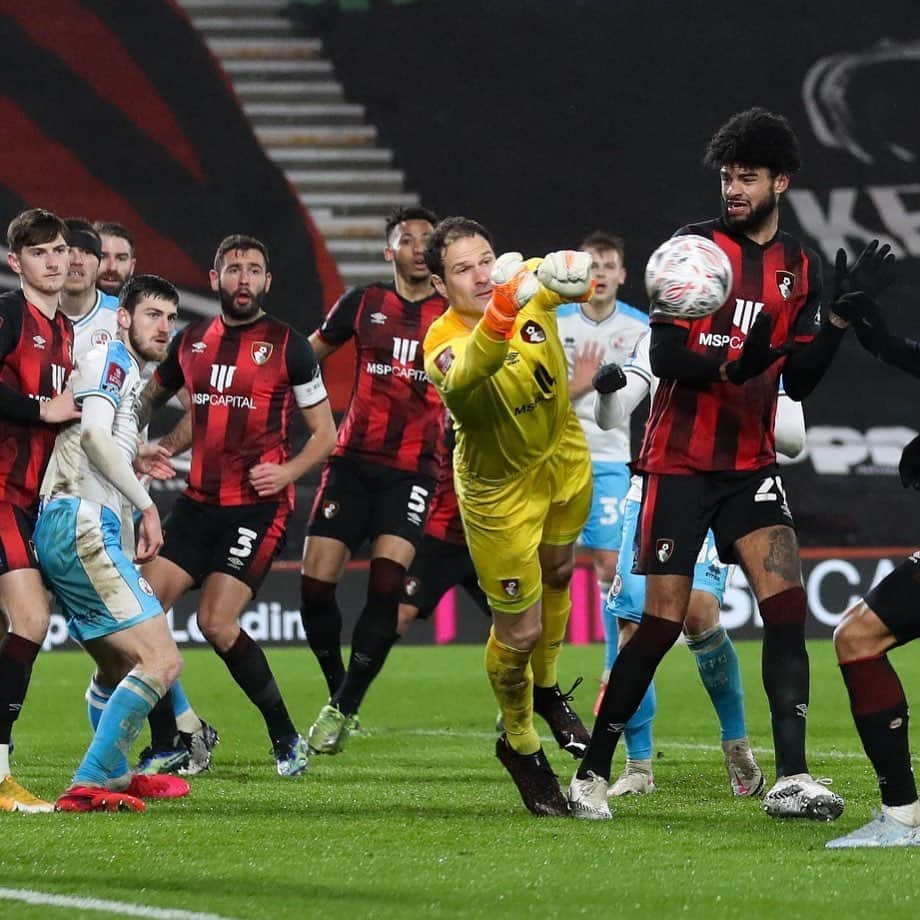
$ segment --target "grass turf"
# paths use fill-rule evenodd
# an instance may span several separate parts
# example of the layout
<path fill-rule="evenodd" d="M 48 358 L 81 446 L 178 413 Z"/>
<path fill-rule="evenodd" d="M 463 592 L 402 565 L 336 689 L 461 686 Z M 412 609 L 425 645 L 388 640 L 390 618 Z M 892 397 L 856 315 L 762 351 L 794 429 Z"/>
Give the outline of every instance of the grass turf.
<path fill-rule="evenodd" d="M 195 779 L 187 800 L 149 803 L 146 814 L 0 815 L 2 886 L 240 918 L 466 916 L 706 916 L 744 913 L 754 918 L 836 917 L 840 912 L 914 916 L 920 896 L 916 882 L 920 850 L 826 852 L 825 840 L 865 823 L 878 800 L 874 778 L 858 742 L 829 641 L 811 643 L 812 683 L 809 742 L 813 774 L 832 777 L 848 808 L 836 824 L 770 820 L 756 801 L 730 797 L 713 713 L 687 649 L 674 649 L 659 669 L 654 795 L 614 803 L 614 822 L 535 819 L 527 813 L 493 753 L 495 708 L 477 647 L 396 647 L 361 713 L 364 729 L 338 757 L 313 757 L 308 775 L 294 780 L 276 776 L 262 722 L 212 652 L 188 651 L 184 683 L 196 709 L 222 733 L 211 771 Z M 41 655 L 23 715 L 15 730 L 14 775 L 34 793 L 53 799 L 65 785 L 89 738 L 82 696 L 90 670 L 89 659 L 77 651 Z M 317 667 L 306 649 L 269 650 L 270 659 L 297 724 L 305 730 L 325 699 Z M 772 781 L 768 716 L 759 677 L 759 643 L 737 643 L 748 690 L 748 727 L 761 764 Z M 589 676 L 574 702 L 588 724 L 602 652 L 597 646 L 565 649 L 560 673 Z M 2 901 L 0 911 L 16 918 L 119 916 L 123 914 Z M 893 653 L 909 698 L 920 698 L 920 647 Z M 565 785 L 575 763 L 549 740 L 544 746 Z"/>

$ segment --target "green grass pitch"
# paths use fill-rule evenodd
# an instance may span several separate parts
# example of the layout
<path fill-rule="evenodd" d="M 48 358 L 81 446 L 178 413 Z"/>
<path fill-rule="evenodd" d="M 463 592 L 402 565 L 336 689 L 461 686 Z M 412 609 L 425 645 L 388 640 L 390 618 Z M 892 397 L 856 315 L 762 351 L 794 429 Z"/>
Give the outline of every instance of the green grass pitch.
<path fill-rule="evenodd" d="M 188 652 L 184 683 L 197 710 L 217 726 L 223 738 L 210 772 L 195 779 L 188 799 L 149 803 L 146 814 L 0 815 L 0 888 L 127 902 L 148 908 L 206 912 L 227 918 L 376 917 L 687 917 L 816 918 L 850 916 L 915 917 L 920 896 L 920 850 L 826 852 L 825 840 L 865 823 L 878 800 L 874 778 L 858 743 L 830 642 L 811 642 L 812 680 L 809 744 L 813 774 L 832 777 L 848 808 L 836 824 L 773 821 L 762 813 L 759 801 L 732 799 L 722 764 L 714 715 L 686 648 L 673 649 L 659 671 L 654 795 L 615 803 L 613 822 L 535 819 L 525 811 L 512 784 L 494 757 L 494 708 L 478 647 L 396 647 L 361 712 L 364 731 L 338 756 L 312 759 L 308 775 L 292 780 L 276 776 L 262 722 L 212 652 Z M 39 657 L 28 701 L 16 729 L 15 776 L 34 792 L 53 799 L 65 785 L 89 738 L 82 695 L 90 672 L 89 658 L 77 652 L 57 652 Z M 325 699 L 317 666 L 305 648 L 267 652 L 295 720 L 305 730 Z M 760 644 L 737 643 L 747 685 L 749 731 L 762 765 L 772 780 L 769 723 L 759 676 Z M 564 680 L 586 675 L 574 703 L 589 724 L 602 651 L 596 646 L 565 649 L 560 668 Z M 4 918 L 113 917 L 123 913 L 2 900 Z M 893 652 L 909 698 L 920 699 L 920 647 Z M 544 745 L 564 784 L 571 778 L 574 762 L 549 740 Z"/>

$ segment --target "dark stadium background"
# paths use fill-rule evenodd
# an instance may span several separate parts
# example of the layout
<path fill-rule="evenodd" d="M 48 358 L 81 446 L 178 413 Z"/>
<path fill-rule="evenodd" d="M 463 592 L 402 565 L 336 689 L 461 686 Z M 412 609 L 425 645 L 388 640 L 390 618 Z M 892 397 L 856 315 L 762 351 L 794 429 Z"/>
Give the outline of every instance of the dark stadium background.
<path fill-rule="evenodd" d="M 883 299 L 893 329 L 920 337 L 920 184 L 917 172 L 920 138 L 915 98 L 920 70 L 917 6 L 912 0 L 818 0 L 799 6 L 773 0 L 742 8 L 730 3 L 678 4 L 656 0 L 495 0 L 376 2 L 351 13 L 330 2 L 303 2 L 290 7 L 304 33 L 320 37 L 351 102 L 360 102 L 407 174 L 407 186 L 438 212 L 472 215 L 494 230 L 498 248 L 536 253 L 576 244 L 584 233 L 600 226 L 625 236 L 630 274 L 622 297 L 643 306 L 642 268 L 649 252 L 681 224 L 717 213 L 717 183 L 699 164 L 702 148 L 714 128 L 739 109 L 758 103 L 787 115 L 800 136 L 804 165 L 784 203 L 781 225 L 830 260 L 839 244 L 854 252 L 875 235 L 891 243 L 899 257 L 898 281 Z M 167 0 L 130 4 L 101 0 L 0 0 L 4 54 L 0 58 L 0 219 L 38 203 L 63 213 L 120 220 L 138 231 L 139 269 L 159 271 L 207 299 L 206 272 L 217 241 L 227 233 L 244 230 L 267 239 L 273 252 L 272 312 L 306 332 L 312 331 L 342 286 L 324 244 L 282 175 L 263 153 L 228 83 L 184 14 Z M 917 496 L 902 491 L 895 470 L 901 446 L 916 433 L 918 383 L 887 370 L 848 340 L 827 379 L 807 403 L 808 449 L 784 474 L 802 540 L 822 565 L 822 547 L 843 547 L 859 558 L 830 574 L 824 588 L 844 602 L 877 575 L 879 548 L 913 545 Z M 302 485 L 285 559 L 297 560 L 313 486 Z M 328 372 L 339 409 L 350 387 L 350 369 L 341 361 Z M 156 496 L 165 510 L 174 492 L 165 489 Z"/>

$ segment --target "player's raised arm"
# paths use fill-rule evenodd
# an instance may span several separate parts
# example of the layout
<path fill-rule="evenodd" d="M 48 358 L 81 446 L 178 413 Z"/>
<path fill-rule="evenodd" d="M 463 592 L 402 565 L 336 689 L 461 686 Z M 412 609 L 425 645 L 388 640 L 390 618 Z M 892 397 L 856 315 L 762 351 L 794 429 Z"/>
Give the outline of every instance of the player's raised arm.
<path fill-rule="evenodd" d="M 874 298 L 891 283 L 894 258 L 888 245 L 879 248 L 877 240 L 873 240 L 862 251 L 854 264 L 850 267 L 844 250 L 838 250 L 835 262 L 833 287 L 825 308 L 819 313 L 816 300 L 811 315 L 823 317 L 807 344 L 793 352 L 787 360 L 783 373 L 787 395 L 794 399 L 802 400 L 811 393 L 830 365 L 850 323 L 855 322 L 862 316 L 863 295 Z"/>

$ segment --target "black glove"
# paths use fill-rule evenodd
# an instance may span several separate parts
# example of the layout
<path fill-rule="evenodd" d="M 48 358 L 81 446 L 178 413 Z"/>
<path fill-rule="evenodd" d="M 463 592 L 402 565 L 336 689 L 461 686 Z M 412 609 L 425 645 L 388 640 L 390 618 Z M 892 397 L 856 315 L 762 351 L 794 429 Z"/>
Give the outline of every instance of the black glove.
<path fill-rule="evenodd" d="M 848 320 L 853 326 L 856 336 L 863 348 L 878 357 L 882 357 L 890 336 L 881 312 L 876 301 L 865 293 L 857 291 L 841 296 L 831 307 L 834 313 Z"/>
<path fill-rule="evenodd" d="M 626 386 L 627 379 L 623 370 L 617 363 L 610 363 L 601 366 L 596 372 L 592 380 L 592 386 L 598 393 L 605 394 L 613 393 Z"/>
<path fill-rule="evenodd" d="M 773 327 L 772 319 L 762 311 L 756 319 L 747 334 L 741 353 L 737 359 L 728 363 L 725 368 L 726 377 L 733 383 L 740 384 L 761 374 L 778 359 L 788 354 L 792 346 L 787 344 L 777 349 L 772 349 L 770 343 Z"/>
<path fill-rule="evenodd" d="M 903 448 L 898 468 L 901 481 L 904 488 L 920 489 L 920 434 Z"/>
<path fill-rule="evenodd" d="M 874 298 L 888 287 L 893 279 L 896 260 L 889 245 L 885 244 L 879 248 L 879 240 L 872 241 L 864 248 L 851 268 L 847 268 L 847 256 L 845 250 L 839 248 L 836 254 L 832 299 L 836 303 L 841 296 L 856 291 L 861 291 Z M 832 306 L 833 311 L 848 321 L 849 317 L 839 312 Z"/>

